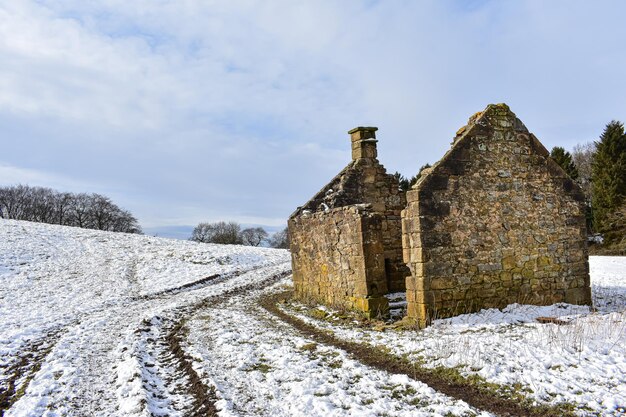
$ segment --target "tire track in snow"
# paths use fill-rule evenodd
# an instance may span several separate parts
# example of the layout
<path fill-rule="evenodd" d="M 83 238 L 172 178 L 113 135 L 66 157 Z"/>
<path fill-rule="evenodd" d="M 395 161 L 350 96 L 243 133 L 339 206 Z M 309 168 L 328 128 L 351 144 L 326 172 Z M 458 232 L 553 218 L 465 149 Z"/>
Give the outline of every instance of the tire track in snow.
<path fill-rule="evenodd" d="M 257 270 L 256 265 L 236 275 L 224 274 L 221 279 L 205 282 L 199 287 L 187 287 L 172 294 L 162 294 L 157 297 L 132 301 L 130 297 L 113 301 L 81 315 L 79 319 L 63 329 L 55 340 L 56 344 L 48 344 L 47 350 L 40 349 L 35 362 L 29 355 L 25 362 L 36 364 L 31 370 L 26 384 L 20 384 L 16 391 L 23 395 L 16 397 L 11 395 L 11 401 L 6 404 L 6 416 L 41 415 L 49 410 L 64 416 L 85 416 L 89 415 L 108 416 L 128 415 L 117 410 L 118 396 L 116 390 L 116 364 L 119 359 L 118 348 L 125 336 L 140 328 L 143 319 L 154 315 L 175 317 L 176 321 L 170 326 L 174 333 L 163 332 L 159 340 L 147 338 L 144 351 L 153 353 L 156 361 L 165 361 L 162 369 L 187 370 L 192 369 L 186 357 L 174 360 L 174 354 L 178 349 L 176 343 L 180 339 L 178 323 L 191 308 L 204 302 L 216 302 L 220 297 L 246 290 L 238 287 L 251 288 L 258 284 L 258 280 L 251 283 L 241 280 L 250 270 Z M 173 392 L 173 410 L 179 407 L 176 401 L 182 401 L 185 416 L 194 414 L 189 410 L 196 409 L 202 411 L 210 408 L 201 404 L 191 393 L 206 392 L 210 390 L 197 388 L 198 377 L 190 373 L 184 387 L 171 387 L 175 380 L 165 380 L 164 385 L 170 389 L 165 391 L 164 398 L 168 398 L 169 392 Z M 288 268 L 287 263 L 263 267 L 269 270 L 284 270 Z M 191 398 L 191 407 L 185 408 L 185 398 Z M 139 374 L 150 367 L 142 365 L 139 369 Z M 210 296 L 203 296 L 202 292 L 210 292 Z M 28 354 L 29 347 L 24 350 Z"/>
<path fill-rule="evenodd" d="M 177 322 L 171 319 L 156 316 L 149 320 L 144 320 L 141 327 L 135 331 L 138 343 L 133 345 L 139 348 L 134 352 L 141 375 L 141 383 L 145 397 L 146 410 L 152 415 L 183 416 L 217 416 L 217 410 L 214 404 L 216 400 L 214 387 L 205 385 L 193 368 L 191 359 L 185 352 L 181 346 L 181 333 L 184 333 L 182 321 Z"/>
<path fill-rule="evenodd" d="M 264 249 L 196 244 L 120 234 L 116 234 L 57 226 L 7 221 L 0 225 L 0 276 L 5 284 L 0 294 L 5 302 L 0 305 L 2 338 L 0 344 L 0 384 L 11 381 L 2 392 L 12 404 L 4 416 L 24 416 L 55 415 L 59 416 L 126 415 L 117 411 L 116 378 L 117 349 L 134 330 L 140 327 L 142 320 L 226 291 L 233 287 L 251 283 L 227 275 L 230 270 L 247 270 L 262 265 L 282 265 L 286 270 L 287 252 Z M 52 339 L 40 346 L 28 342 L 41 338 L 50 328 L 67 327 L 52 344 Z M 177 349 L 175 340 L 169 340 L 169 344 L 158 346 L 166 355 Z M 167 290 L 151 298 L 135 299 L 131 297 Z M 182 340 L 183 334 L 176 328 L 176 340 Z M 27 384 L 16 374 L 29 375 Z M 223 274 L 215 279 L 206 279 L 212 274 Z M 256 275 L 256 282 L 268 275 Z M 166 331 L 163 341 L 168 342 Z"/>
<path fill-rule="evenodd" d="M 50 330 L 41 337 L 32 340 L 24 344 L 19 352 L 8 361 L 0 366 L 7 377 L 0 382 L 0 417 L 22 396 L 34 376 L 39 370 L 46 357 L 64 332 L 64 328 Z"/>
<path fill-rule="evenodd" d="M 231 298 L 261 287 L 269 286 L 292 273 L 288 264 L 253 268 L 233 274 L 226 274 L 229 279 L 239 279 L 245 282 L 247 274 L 268 274 L 264 279 L 231 288 L 219 294 L 206 297 L 189 304 L 177 306 L 143 321 L 141 326 L 136 329 L 133 337 L 127 342 L 130 347 L 122 347 L 123 366 L 118 367 L 118 383 L 117 396 L 121 411 L 127 414 L 140 415 L 145 411 L 153 415 L 184 416 L 200 417 L 217 415 L 215 388 L 203 380 L 194 368 L 192 359 L 184 349 L 185 321 L 199 310 L 225 302 Z M 128 369 L 133 369 L 129 376 Z"/>
<path fill-rule="evenodd" d="M 223 274 L 214 274 L 182 285 L 153 293 L 141 295 L 133 298 L 134 301 L 141 300 L 148 300 L 160 298 L 166 296 L 179 294 L 185 292 L 198 290 L 210 285 L 214 285 L 224 281 L 225 280 L 234 278 L 260 269 L 267 268 L 266 266 L 257 266 L 242 271 L 240 270 L 236 270 Z"/>
<path fill-rule="evenodd" d="M 368 367 L 331 345 L 313 343 L 291 326 L 279 320 L 259 306 L 259 294 L 268 290 L 258 285 L 249 293 L 243 293 L 197 310 L 188 322 L 189 334 L 186 348 L 195 359 L 195 367 L 207 385 L 216 386 L 220 415 L 299 416 L 321 415 L 338 416 L 348 415 L 371 416 L 377 415 L 422 416 L 451 414 L 472 416 L 488 414 L 473 409 L 466 404 L 438 393 L 426 385 L 406 378 Z"/>
<path fill-rule="evenodd" d="M 414 380 L 419 381 L 442 393 L 458 400 L 464 401 L 474 407 L 494 413 L 499 416 L 532 416 L 543 417 L 550 416 L 559 417 L 563 415 L 563 410 L 549 406 L 533 406 L 525 405 L 513 399 L 500 397 L 493 393 L 482 390 L 476 385 L 465 382 L 447 380 L 437 375 L 434 371 L 409 362 L 397 356 L 384 352 L 378 347 L 372 346 L 366 343 L 359 343 L 343 340 L 328 332 L 317 328 L 283 311 L 277 307 L 279 301 L 291 298 L 291 291 L 266 295 L 260 299 L 261 306 L 274 316 L 306 336 L 311 338 L 317 342 L 340 349 L 348 353 L 356 360 L 370 367 L 398 375 L 404 375 Z"/>

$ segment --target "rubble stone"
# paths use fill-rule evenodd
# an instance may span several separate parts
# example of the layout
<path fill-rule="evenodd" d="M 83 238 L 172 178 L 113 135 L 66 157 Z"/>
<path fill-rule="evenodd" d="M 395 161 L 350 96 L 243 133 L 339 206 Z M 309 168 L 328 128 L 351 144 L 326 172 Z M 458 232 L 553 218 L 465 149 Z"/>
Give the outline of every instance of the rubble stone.
<path fill-rule="evenodd" d="M 407 291 L 407 316 L 424 327 L 435 317 L 447 317 L 486 308 L 501 308 L 514 302 L 544 305 L 559 302 L 591 305 L 584 199 L 582 191 L 550 157 L 548 152 L 505 104 L 497 104 L 473 115 L 466 126 L 459 129 L 450 149 L 439 162 L 423 172 L 418 182 L 406 194 L 399 190 L 398 182 L 377 160 L 375 127 L 359 127 L 350 131 L 352 162 L 308 202 L 293 213 L 289 220 L 295 293 L 297 297 L 362 311 L 370 316 L 384 314 L 388 308 L 385 293 Z"/>
<path fill-rule="evenodd" d="M 295 294 L 302 299 L 312 299 L 359 310 L 371 316 L 384 313 L 387 309 L 387 301 L 384 295 L 389 292 L 404 291 L 406 276 L 410 274 L 402 259 L 401 224 L 400 212 L 406 205 L 405 194 L 400 191 L 398 181 L 377 161 L 375 127 L 359 127 L 349 131 L 352 147 L 352 162 L 309 201 L 290 216 L 289 223 Z"/>
<path fill-rule="evenodd" d="M 435 317 L 447 317 L 486 308 L 501 308 L 514 302 L 545 305 L 563 301 L 576 304 L 591 304 L 591 296 L 588 275 L 588 260 L 583 192 L 550 157 L 548 152 L 504 104 L 488 106 L 485 111 L 475 115 L 459 132 L 450 149 L 407 194 L 407 208 L 402 212 L 403 240 L 412 244 L 404 250 L 404 258 L 413 274 L 407 278 L 408 315 L 424 326 Z"/>

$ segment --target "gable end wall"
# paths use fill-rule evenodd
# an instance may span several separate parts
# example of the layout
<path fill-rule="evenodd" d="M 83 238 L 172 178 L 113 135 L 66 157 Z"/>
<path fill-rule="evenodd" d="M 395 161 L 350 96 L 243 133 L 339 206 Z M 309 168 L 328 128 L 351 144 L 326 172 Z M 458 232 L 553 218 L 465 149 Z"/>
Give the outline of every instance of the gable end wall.
<path fill-rule="evenodd" d="M 407 280 L 408 315 L 424 324 L 434 317 L 447 317 L 484 308 L 501 308 L 515 302 L 544 305 L 560 302 L 591 304 L 583 197 L 579 189 L 549 156 L 547 151 L 508 109 L 495 106 L 478 117 L 455 142 L 452 148 L 407 195 L 407 206 L 402 217 L 404 256 L 412 274 Z"/>

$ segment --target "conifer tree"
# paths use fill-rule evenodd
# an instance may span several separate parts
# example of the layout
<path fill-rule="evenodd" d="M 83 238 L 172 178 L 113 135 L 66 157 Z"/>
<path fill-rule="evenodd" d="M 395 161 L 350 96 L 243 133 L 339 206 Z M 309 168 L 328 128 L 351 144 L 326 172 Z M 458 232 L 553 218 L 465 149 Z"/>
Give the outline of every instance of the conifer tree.
<path fill-rule="evenodd" d="M 404 192 L 409 191 L 414 184 L 418 181 L 422 174 L 424 170 L 431 167 L 430 163 L 426 163 L 426 164 L 420 167 L 418 174 L 413 176 L 409 178 L 404 177 L 402 174 L 396 171 L 392 176 L 398 181 L 399 185 L 399 189 Z"/>
<path fill-rule="evenodd" d="M 570 179 L 577 180 L 579 176 L 579 173 L 577 168 L 573 161 L 571 154 L 563 148 L 558 146 L 553 148 L 550 154 L 551 158 L 557 162 L 570 177 Z"/>
<path fill-rule="evenodd" d="M 593 216 L 595 229 L 602 233 L 610 232 L 610 224 L 609 220 L 618 210 L 626 196 L 626 137 L 623 123 L 616 121 L 611 121 L 606 127 L 600 138 L 596 143 L 596 152 L 592 162 Z"/>

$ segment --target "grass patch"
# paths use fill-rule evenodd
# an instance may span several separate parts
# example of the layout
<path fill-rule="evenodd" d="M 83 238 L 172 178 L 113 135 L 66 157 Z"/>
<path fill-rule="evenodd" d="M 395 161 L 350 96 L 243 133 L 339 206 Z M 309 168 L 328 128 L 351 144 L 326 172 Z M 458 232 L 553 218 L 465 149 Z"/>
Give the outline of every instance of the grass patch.
<path fill-rule="evenodd" d="M 307 343 L 299 348 L 299 350 L 306 352 L 314 352 L 317 348 L 317 344 L 315 343 Z"/>
<path fill-rule="evenodd" d="M 252 365 L 249 369 L 248 367 L 247 371 L 258 371 L 264 374 L 268 373 L 272 368 L 271 366 L 267 364 L 262 362 L 263 363 L 259 363 Z"/>

